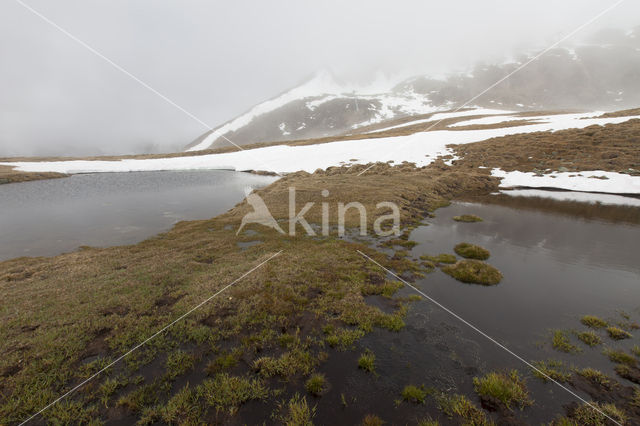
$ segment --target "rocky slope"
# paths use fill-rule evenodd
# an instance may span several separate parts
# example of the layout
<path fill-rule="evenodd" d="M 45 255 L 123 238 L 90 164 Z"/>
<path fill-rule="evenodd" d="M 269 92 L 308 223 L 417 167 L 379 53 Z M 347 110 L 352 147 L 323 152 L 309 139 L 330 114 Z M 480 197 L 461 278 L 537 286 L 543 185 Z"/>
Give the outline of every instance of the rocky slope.
<path fill-rule="evenodd" d="M 252 143 L 316 138 L 356 132 L 358 128 L 390 120 L 454 108 L 463 104 L 531 59 L 533 55 L 523 55 L 519 58 L 495 65 L 478 64 L 471 72 L 452 75 L 443 79 L 417 76 L 392 84 L 380 81 L 368 87 L 356 87 L 339 83 L 328 71 L 319 72 L 305 83 L 254 107 L 246 113 L 202 135 L 186 147 L 188 151 L 193 151 L 228 145 L 230 140 L 239 145 Z M 612 31 L 601 33 L 587 43 L 569 48 L 558 48 L 548 52 L 487 93 L 472 102 L 474 106 L 513 110 L 568 109 L 590 110 L 595 109 L 614 110 L 640 105 L 640 28 L 626 33 Z"/>

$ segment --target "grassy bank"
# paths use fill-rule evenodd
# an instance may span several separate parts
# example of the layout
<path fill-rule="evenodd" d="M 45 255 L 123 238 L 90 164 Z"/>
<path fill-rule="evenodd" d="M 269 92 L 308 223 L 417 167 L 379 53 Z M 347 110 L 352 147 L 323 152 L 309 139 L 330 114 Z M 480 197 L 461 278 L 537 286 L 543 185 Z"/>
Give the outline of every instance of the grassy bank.
<path fill-rule="evenodd" d="M 362 380 L 377 380 L 377 354 L 358 344 L 372 333 L 389 333 L 392 337 L 404 332 L 406 314 L 417 299 L 397 295 L 403 284 L 387 276 L 381 269 L 358 254 L 358 249 L 408 280 L 434 268 L 407 256 L 409 229 L 453 198 L 483 196 L 496 190 L 499 182 L 478 165 L 492 166 L 503 145 L 495 141 L 486 145 L 484 157 L 471 146 L 460 147 L 469 156 L 450 167 L 439 160 L 427 167 L 376 165 L 360 176 L 356 175 L 366 167 L 334 168 L 310 174 L 298 171 L 257 192 L 283 229 L 287 230 L 289 187 L 296 187 L 297 212 L 308 202 L 315 203 L 304 217 L 317 231 L 323 224 L 322 202 L 328 204 L 330 235 L 309 237 L 299 225 L 293 237 L 253 224 L 235 236 L 243 215 L 253 210 L 245 201 L 214 219 L 179 223 L 172 230 L 136 245 L 101 249 L 89 248 L 51 258 L 21 258 L 0 263 L 0 338 L 3 342 L 0 361 L 0 423 L 15 424 L 31 415 L 185 313 L 278 252 L 283 252 L 175 325 L 47 411 L 37 419 L 57 424 L 119 422 L 196 424 L 273 421 L 301 425 L 317 416 L 315 400 L 339 394 L 341 410 L 362 403 L 368 395 L 344 395 L 323 369 L 332 359 L 362 373 Z M 527 395 L 526 382 L 498 372 L 479 379 L 477 395 L 465 396 L 409 384 L 397 387 L 397 402 L 420 422 L 425 411 L 445 421 L 491 424 L 486 412 L 479 407 L 479 401 L 493 403 L 497 419 L 511 419 L 513 407 L 529 406 L 501 397 L 516 388 L 518 395 Z M 369 214 L 366 224 L 369 231 L 377 217 L 389 212 L 375 207 L 381 201 L 395 202 L 400 208 L 402 234 L 389 241 L 338 237 L 337 203 L 361 202 Z M 599 402 L 611 404 L 611 396 L 575 373 L 564 378 Z M 633 390 L 623 386 L 614 401 L 622 401 L 627 418 L 638 419 Z M 629 150 L 637 145 L 616 143 L 608 148 L 622 158 L 618 171 L 633 164 Z M 345 223 L 351 237 L 360 223 L 356 209 L 348 210 Z M 525 147 L 519 153 L 507 154 L 505 164 L 526 169 L 526 160 L 516 164 Z M 358 413 L 354 423 L 385 417 L 385 412 Z M 637 368 L 627 362 L 621 374 L 636 378 Z M 584 407 L 573 407 L 568 414 L 574 419 L 583 419 Z M 534 149 L 532 156 L 537 160 L 548 148 Z M 587 167 L 604 165 L 590 160 L 583 163 L 573 163 Z M 549 164 L 558 164 L 562 159 L 552 153 Z"/>
<path fill-rule="evenodd" d="M 0 165 L 0 184 L 4 184 L 22 182 L 36 180 L 60 178 L 68 176 L 68 175 L 62 173 L 48 172 L 26 172 L 16 171 L 13 167 L 5 166 Z"/>
<path fill-rule="evenodd" d="M 0 415 L 8 424 L 24 419 L 174 319 L 282 249 L 283 253 L 90 383 L 43 414 L 50 422 L 95 418 L 106 420 L 139 419 L 187 420 L 191 415 L 185 404 L 199 408 L 197 419 L 219 422 L 233 415 L 243 402 L 256 399 L 276 401 L 285 379 L 287 388 L 304 390 L 304 382 L 333 352 L 351 348 L 356 340 L 378 328 L 397 332 L 404 327 L 403 317 L 410 301 L 391 298 L 399 286 L 389 281 L 379 268 L 363 259 L 355 250 L 361 250 L 397 272 L 418 273 L 422 267 L 401 256 L 387 257 L 368 246 L 338 238 L 335 230 L 337 209 L 330 212 L 331 236 L 311 239 L 300 226 L 296 237 L 285 236 L 255 224 L 238 236 L 234 235 L 241 219 L 251 208 L 243 202 L 229 212 L 210 220 L 180 223 L 173 230 L 136 245 L 103 249 L 89 248 L 52 258 L 22 258 L 0 263 L 0 283 L 2 294 L 0 337 L 4 342 L 0 367 L 2 378 Z M 332 169 L 314 174 L 298 173 L 287 177 L 258 192 L 279 222 L 288 217 L 288 187 L 296 187 L 298 209 L 307 202 L 317 203 L 305 217 L 311 224 L 321 224 L 320 202 L 361 201 L 371 213 L 379 201 L 395 201 L 400 207 L 403 227 L 409 226 L 454 196 L 470 193 L 485 193 L 496 188 L 497 180 L 483 175 L 459 174 L 442 165 L 419 169 L 379 165 L 357 178 L 358 169 Z M 209 386 L 224 388 L 229 397 L 217 402 L 206 396 Z M 383 294 L 388 310 L 366 303 L 366 295 Z M 266 389 L 243 400 L 242 382 Z M 347 229 L 360 224 L 355 209 L 345 216 Z M 238 242 L 261 241 L 246 249 Z M 377 215 L 369 215 L 368 224 L 370 228 Z M 321 189 L 329 189 L 329 197 L 322 197 Z M 184 388 L 183 377 L 188 377 L 189 388 Z"/>

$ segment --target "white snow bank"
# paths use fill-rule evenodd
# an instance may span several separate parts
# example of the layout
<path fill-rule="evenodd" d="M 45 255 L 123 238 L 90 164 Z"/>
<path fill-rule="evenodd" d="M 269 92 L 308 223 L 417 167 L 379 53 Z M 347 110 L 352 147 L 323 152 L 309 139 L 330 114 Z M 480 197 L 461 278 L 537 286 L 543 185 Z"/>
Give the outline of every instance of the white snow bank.
<path fill-rule="evenodd" d="M 536 197 L 552 199 L 562 201 L 575 201 L 593 204 L 598 203 L 608 205 L 622 205 L 640 207 L 640 199 L 636 198 L 618 195 L 597 193 L 564 191 L 554 191 L 531 189 L 521 189 L 519 190 L 509 190 L 501 191 L 501 193 L 511 196 Z"/>
<path fill-rule="evenodd" d="M 593 192 L 611 193 L 616 194 L 640 194 L 640 176 L 632 176 L 625 174 L 612 172 L 600 171 L 564 172 L 554 172 L 537 177 L 535 173 L 517 171 L 507 172 L 500 169 L 492 169 L 492 176 L 503 178 L 501 182 L 500 186 L 504 188 L 511 187 L 554 188 L 574 191 Z M 606 180 L 601 178 L 606 176 Z"/>
<path fill-rule="evenodd" d="M 385 131 L 428 122 L 435 122 L 451 118 L 463 117 L 473 115 L 491 115 L 512 113 L 512 111 L 478 108 L 473 110 L 456 112 L 436 113 L 425 119 L 420 119 L 372 131 L 366 133 L 373 133 Z"/>
<path fill-rule="evenodd" d="M 510 111 L 494 109 L 477 108 L 469 110 L 462 111 L 441 113 L 435 114 L 429 119 L 438 121 L 447 119 L 452 118 L 456 118 L 468 116 L 479 115 L 493 115 L 498 114 L 513 113 L 513 111 Z"/>
<path fill-rule="evenodd" d="M 404 161 L 415 162 L 419 167 L 429 164 L 439 155 L 452 154 L 446 145 L 468 143 L 511 134 L 585 127 L 595 124 L 618 123 L 637 117 L 579 119 L 585 114 L 568 114 L 561 116 L 550 116 L 550 122 L 514 127 L 478 130 L 444 130 L 416 133 L 412 135 L 333 142 L 321 144 L 301 146 L 280 145 L 228 153 L 153 159 L 131 159 L 115 161 L 76 161 L 3 163 L 22 171 L 76 173 L 211 169 L 258 170 L 286 173 L 302 170 L 309 172 L 347 163 L 393 162 L 400 163 Z M 564 176 L 572 173 L 560 174 L 556 178 L 546 177 L 533 177 L 533 173 L 513 174 L 494 170 L 495 176 L 504 173 L 503 186 L 519 186 L 552 187 L 600 192 L 623 193 L 640 193 L 638 178 L 606 172 L 588 172 L 609 177 L 609 181 L 590 178 L 569 178 Z M 585 182 L 574 188 L 574 183 Z"/>
<path fill-rule="evenodd" d="M 447 127 L 458 127 L 474 125 L 487 125 L 505 123 L 512 121 L 525 120 L 542 121 L 542 117 L 529 117 L 507 116 L 491 116 L 482 118 L 467 120 L 459 122 L 452 124 Z"/>

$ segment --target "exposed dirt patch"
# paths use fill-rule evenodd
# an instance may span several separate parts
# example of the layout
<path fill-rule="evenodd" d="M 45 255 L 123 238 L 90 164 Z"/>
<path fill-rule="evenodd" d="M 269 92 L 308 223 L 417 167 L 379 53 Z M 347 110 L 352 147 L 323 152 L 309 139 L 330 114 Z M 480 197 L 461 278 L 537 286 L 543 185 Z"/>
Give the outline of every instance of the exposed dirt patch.
<path fill-rule="evenodd" d="M 106 354 L 109 350 L 109 346 L 106 340 L 110 336 L 112 329 L 104 327 L 98 330 L 94 333 L 93 337 L 86 346 L 82 353 L 80 354 L 79 358 L 81 362 L 85 361 L 91 358 L 102 354 Z"/>
<path fill-rule="evenodd" d="M 184 298 L 184 294 L 174 295 L 169 294 L 165 294 L 156 300 L 154 304 L 158 307 L 170 307 L 177 303 L 183 296 Z"/>
<path fill-rule="evenodd" d="M 108 316 L 112 315 L 123 316 L 127 315 L 130 311 L 128 307 L 120 305 L 117 305 L 103 309 L 100 310 L 100 313 L 104 316 Z"/>
<path fill-rule="evenodd" d="M 5 367 L 0 370 L 0 377 L 7 377 L 12 376 L 22 370 L 22 366 L 18 365 L 10 365 L 12 366 Z"/>

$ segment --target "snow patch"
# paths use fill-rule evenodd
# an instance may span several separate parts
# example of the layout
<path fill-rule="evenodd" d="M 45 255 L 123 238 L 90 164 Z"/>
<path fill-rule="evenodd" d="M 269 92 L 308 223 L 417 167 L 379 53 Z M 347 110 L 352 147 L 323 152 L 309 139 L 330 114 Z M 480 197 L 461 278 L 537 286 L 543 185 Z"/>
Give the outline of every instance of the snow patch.
<path fill-rule="evenodd" d="M 500 169 L 493 169 L 491 173 L 493 177 L 498 177 L 502 178 L 500 186 L 504 188 L 515 187 L 544 188 L 552 188 L 563 189 L 572 191 L 595 192 L 618 194 L 640 194 L 640 176 L 632 176 L 620 173 L 603 171 L 561 172 L 553 172 L 539 176 L 531 172 L 525 172 L 515 171 L 507 172 Z"/>

